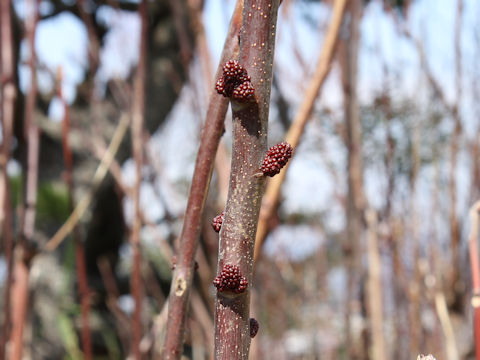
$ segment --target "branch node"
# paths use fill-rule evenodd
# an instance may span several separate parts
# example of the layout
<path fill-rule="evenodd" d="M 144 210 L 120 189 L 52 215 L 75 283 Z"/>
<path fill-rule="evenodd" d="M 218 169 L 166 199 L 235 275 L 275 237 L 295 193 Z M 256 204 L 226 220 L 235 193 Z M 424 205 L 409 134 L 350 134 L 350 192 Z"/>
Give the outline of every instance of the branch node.
<path fill-rule="evenodd" d="M 235 60 L 228 60 L 223 67 L 223 75 L 218 80 L 216 84 L 216 89 L 219 94 L 229 98 L 233 101 L 239 103 L 247 103 L 255 100 L 255 90 L 251 82 L 250 76 L 248 76 L 247 70 Z"/>

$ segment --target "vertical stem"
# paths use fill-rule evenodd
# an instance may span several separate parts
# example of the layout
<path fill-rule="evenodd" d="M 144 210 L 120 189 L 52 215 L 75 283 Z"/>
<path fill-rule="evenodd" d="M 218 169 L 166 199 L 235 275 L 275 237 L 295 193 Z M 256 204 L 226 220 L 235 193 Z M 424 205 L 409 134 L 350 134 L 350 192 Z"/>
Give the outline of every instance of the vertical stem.
<path fill-rule="evenodd" d="M 13 267 L 13 239 L 12 218 L 10 202 L 8 179 L 7 173 L 2 171 L 0 180 L 2 181 L 1 186 L 5 192 L 3 200 L 0 204 L 3 207 L 1 211 L 3 214 L 2 224 L 4 241 L 4 254 L 7 264 L 7 275 L 4 288 L 4 300 L 3 311 L 4 321 L 0 341 L 0 358 L 1 360 L 5 359 L 5 348 L 11 324 L 10 305 L 10 301 L 13 273 L 12 275 Z"/>
<path fill-rule="evenodd" d="M 411 356 L 415 356 L 420 352 L 420 348 L 422 329 L 422 324 L 420 320 L 420 305 L 421 295 L 420 290 L 422 286 L 422 279 L 419 267 L 420 253 L 420 242 L 418 205 L 416 201 L 417 193 L 417 180 L 421 164 L 420 154 L 421 134 L 421 127 L 419 123 L 415 123 L 413 127 L 411 137 L 412 141 L 411 150 L 411 155 L 410 188 L 410 208 L 408 220 L 410 224 L 410 231 L 412 244 L 411 245 L 412 250 L 411 257 L 413 261 L 413 278 L 410 282 L 408 297 L 410 337 L 410 352 Z"/>
<path fill-rule="evenodd" d="M 480 360 L 480 273 L 479 252 L 478 245 L 479 227 L 480 205 L 480 201 L 478 201 L 470 208 L 470 223 L 471 228 L 469 236 L 469 244 L 470 260 L 472 276 L 472 298 L 471 303 L 474 310 L 474 343 L 476 358 L 476 360 Z"/>
<path fill-rule="evenodd" d="M 458 296 L 457 284 L 460 279 L 460 255 L 459 251 L 460 241 L 460 224 L 456 210 L 457 202 L 457 183 L 456 179 L 457 159 L 459 145 L 462 129 L 460 109 L 462 96 L 462 63 L 461 40 L 462 19 L 463 9 L 463 0 L 458 0 L 455 24 L 454 51 L 455 53 L 455 69 L 456 91 L 457 98 L 456 103 L 451 109 L 454 122 L 454 129 L 451 140 L 450 147 L 450 163 L 449 184 L 450 206 L 449 220 L 450 224 L 450 236 L 452 256 L 452 266 L 453 272 L 451 280 L 452 289 L 456 301 Z"/>
<path fill-rule="evenodd" d="M 346 133 L 347 161 L 347 180 L 348 188 L 346 210 L 346 227 L 345 259 L 348 272 L 346 323 L 346 340 L 350 358 L 355 358 L 356 350 L 352 344 L 350 320 L 351 303 L 355 300 L 356 290 L 360 283 L 360 246 L 363 229 L 362 221 L 365 202 L 363 191 L 363 171 L 361 141 L 361 125 L 357 92 L 358 54 L 360 31 L 359 27 L 362 2 L 355 0 L 349 3 L 348 39 L 344 45 L 344 53 L 342 59 L 342 80 L 343 84 Z"/>
<path fill-rule="evenodd" d="M 13 129 L 15 100 L 17 95 L 17 91 L 14 79 L 14 69 L 12 29 L 11 18 L 11 1 L 0 1 L 0 44 L 1 48 L 0 52 L 1 58 L 0 57 L 1 111 L 2 143 L 0 151 L 0 230 L 4 238 L 4 253 L 7 264 L 7 276 L 4 291 L 4 320 L 0 345 L 0 359 L 5 359 L 5 347 L 10 327 L 10 301 L 12 280 L 13 262 L 13 239 L 12 218 L 9 193 L 9 180 L 7 172 L 7 166 L 11 156 L 12 133 Z"/>
<path fill-rule="evenodd" d="M 248 71 L 256 96 L 255 102 L 241 103 L 232 102 L 233 129 L 232 163 L 228 197 L 225 212 L 225 216 L 220 235 L 218 267 L 221 271 L 226 264 L 237 266 L 251 287 L 253 264 L 253 252 L 261 200 L 265 179 L 254 176 L 259 170 L 267 148 L 267 128 L 277 16 L 279 0 L 246 0 L 244 4 L 240 45 L 239 63 Z M 217 292 L 215 311 L 215 358 L 228 360 L 247 359 L 250 345 L 249 316 L 250 288 L 241 293 Z"/>
<path fill-rule="evenodd" d="M 144 116 L 145 90 L 146 46 L 147 36 L 147 0 L 142 0 L 139 7 L 141 23 L 139 58 L 134 84 L 134 95 L 132 107 L 132 118 L 131 129 L 133 149 L 133 155 L 136 167 L 136 181 L 132 193 L 134 205 L 134 217 L 132 226 L 130 242 L 132 247 L 133 256 L 132 271 L 130 283 L 131 292 L 135 302 L 135 306 L 132 318 L 132 343 L 131 354 L 136 360 L 140 360 L 141 354 L 139 346 L 142 334 L 141 321 L 141 315 L 143 291 L 141 273 L 140 235 L 141 227 L 140 190 L 142 178 L 143 154 L 143 138 Z"/>
<path fill-rule="evenodd" d="M 77 225 L 72 232 L 75 243 L 75 252 L 76 266 L 78 286 L 78 290 L 80 297 L 82 320 L 81 338 L 82 344 L 82 349 L 86 360 L 92 359 L 91 339 L 91 335 L 89 323 L 90 305 L 90 292 L 88 285 L 85 260 L 84 247 L 79 234 Z M 69 124 L 69 112 L 68 105 L 63 96 L 62 89 L 62 76 L 60 67 L 57 78 L 58 84 L 58 96 L 64 107 L 64 115 L 62 123 L 62 146 L 65 170 L 65 181 L 68 189 L 69 205 L 70 212 L 74 211 L 74 201 L 73 166 L 73 157 L 68 138 L 70 125 Z"/>
<path fill-rule="evenodd" d="M 224 130 L 224 120 L 228 105 L 228 100 L 215 92 L 212 92 L 204 126 L 193 177 L 181 236 L 176 268 L 173 276 L 169 300 L 168 318 L 163 359 L 179 359 L 182 353 L 186 316 L 194 271 L 195 254 L 201 230 L 203 210 L 209 187 L 216 152 L 219 142 Z M 238 0 L 234 11 L 225 43 L 221 61 L 217 71 L 217 77 L 221 74 L 223 63 L 238 54 L 238 36 L 241 24 L 243 4 L 243 0 Z"/>
<path fill-rule="evenodd" d="M 28 311 L 28 299 L 29 293 L 28 289 L 30 261 L 33 254 L 30 249 L 33 239 L 35 225 L 37 193 L 38 171 L 39 137 L 39 129 L 34 118 L 34 114 L 37 92 L 36 67 L 35 36 L 36 27 L 38 20 L 38 10 L 39 0 L 30 0 L 28 4 L 26 20 L 26 32 L 27 42 L 29 47 L 30 57 L 28 64 L 30 68 L 30 87 L 27 95 L 26 102 L 24 123 L 25 133 L 27 140 L 27 154 L 25 200 L 25 207 L 21 239 L 17 249 L 14 270 L 14 283 L 12 289 L 12 311 L 13 327 L 11 335 L 12 349 L 11 358 L 15 360 L 22 358 L 23 338 L 23 331 L 24 325 Z"/>
<path fill-rule="evenodd" d="M 434 301 L 435 299 L 435 307 L 441 324 L 445 339 L 445 346 L 447 354 L 447 358 L 450 360 L 459 360 L 460 358 L 458 352 L 455 336 L 455 333 L 451 319 L 448 309 L 447 304 L 444 293 L 440 288 L 435 291 Z"/>
<path fill-rule="evenodd" d="M 377 216 L 375 210 L 369 210 L 366 215 L 366 219 L 368 228 L 368 241 L 367 245 L 368 253 L 368 303 L 371 326 L 372 346 L 373 349 L 372 354 L 372 360 L 380 360 L 387 359 L 383 331 L 383 299 L 381 279 L 381 260 L 378 243 L 377 232 Z"/>
<path fill-rule="evenodd" d="M 95 87 L 94 84 L 94 79 L 98 68 L 99 62 L 99 54 L 100 44 L 95 32 L 95 29 L 92 17 L 94 14 L 89 14 L 84 10 L 87 5 L 87 0 L 78 0 L 77 5 L 79 14 L 87 29 L 88 39 L 88 53 L 89 67 L 87 77 L 88 75 L 88 82 L 90 85 L 90 95 L 89 97 L 90 101 L 94 101 L 94 95 L 93 97 Z"/>

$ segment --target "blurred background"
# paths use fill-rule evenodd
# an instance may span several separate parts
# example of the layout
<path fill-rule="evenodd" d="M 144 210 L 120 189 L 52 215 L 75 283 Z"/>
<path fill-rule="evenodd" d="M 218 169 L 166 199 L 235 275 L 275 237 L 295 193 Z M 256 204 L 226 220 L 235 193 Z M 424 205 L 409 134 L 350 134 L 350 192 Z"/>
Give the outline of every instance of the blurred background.
<path fill-rule="evenodd" d="M 1 254 L 0 258 L 1 322 L 0 359 L 21 349 L 22 359 L 126 359 L 130 353 L 134 306 L 130 282 L 135 256 L 135 220 L 140 215 L 139 250 L 140 280 L 144 287 L 141 303 L 141 350 L 145 358 L 159 357 L 166 321 L 165 303 L 170 287 L 172 260 L 181 230 L 203 122 L 215 81 L 215 75 L 235 0 L 148 0 L 146 52 L 140 50 L 141 19 L 137 0 L 2 0 L 0 19 L 2 67 L 2 133 L 0 197 Z M 354 0 L 345 10 L 333 59 L 287 173 L 278 207 L 267 221 L 268 232 L 255 268 L 251 310 L 261 329 L 252 343 L 251 359 L 416 359 L 418 354 L 433 353 L 437 359 L 474 359 L 474 347 L 472 281 L 469 256 L 478 259 L 472 243 L 477 241 L 468 210 L 480 198 L 480 2 L 473 0 Z M 295 118 L 316 69 L 335 0 L 284 0 L 279 11 L 269 125 L 269 146 L 282 141 Z M 210 228 L 211 219 L 223 210 L 227 196 L 231 146 L 231 117 L 228 111 L 207 201 L 185 342 L 186 359 L 213 359 L 213 311 L 218 235 Z M 136 169 L 128 123 L 139 94 L 137 64 L 144 54 L 145 98 L 141 172 Z M 69 229 L 62 235 L 57 232 L 69 218 Z M 136 210 L 137 179 L 140 213 Z"/>

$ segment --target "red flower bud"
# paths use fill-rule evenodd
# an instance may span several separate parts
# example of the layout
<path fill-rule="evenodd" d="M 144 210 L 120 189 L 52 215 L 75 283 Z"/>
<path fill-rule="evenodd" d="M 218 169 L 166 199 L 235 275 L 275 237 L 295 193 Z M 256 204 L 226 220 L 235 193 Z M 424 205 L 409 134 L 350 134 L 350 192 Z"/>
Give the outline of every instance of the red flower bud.
<path fill-rule="evenodd" d="M 229 264 L 225 264 L 220 274 L 213 280 L 214 287 L 215 286 L 219 292 L 230 291 L 236 293 L 242 293 L 247 289 L 248 283 L 247 278 L 243 277 L 238 266 Z"/>
<path fill-rule="evenodd" d="M 279 173 L 281 169 L 285 166 L 292 155 L 293 149 L 291 145 L 285 142 L 283 142 L 271 147 L 267 152 L 262 165 L 261 170 L 265 176 L 269 176 L 271 177 Z"/>
<path fill-rule="evenodd" d="M 214 230 L 214 231 L 219 232 L 223 223 L 224 217 L 224 213 L 223 210 L 220 214 L 213 218 L 212 222 L 211 224 Z"/>
<path fill-rule="evenodd" d="M 246 102 L 254 99 L 254 89 L 251 83 L 251 80 L 247 73 L 246 69 L 235 60 L 229 60 L 223 67 L 223 75 L 216 81 L 216 88 L 217 92 L 225 97 L 233 98 L 235 101 Z"/>

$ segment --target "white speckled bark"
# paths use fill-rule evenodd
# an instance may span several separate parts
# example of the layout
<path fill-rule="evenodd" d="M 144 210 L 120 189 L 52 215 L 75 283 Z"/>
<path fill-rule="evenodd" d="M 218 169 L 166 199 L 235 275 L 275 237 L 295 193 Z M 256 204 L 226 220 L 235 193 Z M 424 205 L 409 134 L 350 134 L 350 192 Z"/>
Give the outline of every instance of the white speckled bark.
<path fill-rule="evenodd" d="M 222 269 L 225 264 L 238 265 L 243 276 L 247 278 L 249 285 L 247 291 L 241 294 L 225 293 L 217 293 L 215 312 L 215 358 L 226 360 L 247 359 L 250 345 L 249 316 L 249 290 L 252 283 L 253 251 L 259 212 L 264 186 L 264 178 L 256 176 L 262 163 L 267 147 L 267 130 L 276 24 L 279 0 L 246 0 L 244 4 L 242 29 L 240 35 L 240 54 L 238 60 L 247 70 L 255 90 L 255 102 L 244 104 L 232 103 L 233 119 L 233 134 L 232 167 L 230 177 L 229 192 L 225 212 L 225 217 L 220 234 L 219 257 L 218 269 Z"/>

